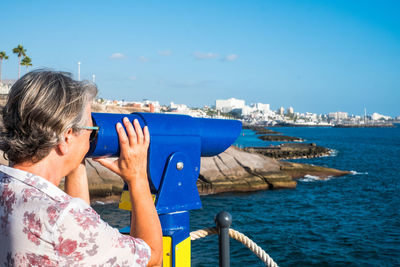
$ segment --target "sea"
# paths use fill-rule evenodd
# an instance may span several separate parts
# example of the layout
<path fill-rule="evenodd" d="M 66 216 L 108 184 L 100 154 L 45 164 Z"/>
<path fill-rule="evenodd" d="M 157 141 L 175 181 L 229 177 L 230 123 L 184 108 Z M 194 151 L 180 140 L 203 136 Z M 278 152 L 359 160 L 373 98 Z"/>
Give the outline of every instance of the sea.
<path fill-rule="evenodd" d="M 297 189 L 270 190 L 246 193 L 226 193 L 201 197 L 203 209 L 191 211 L 190 221 L 191 231 L 214 226 L 214 217 L 218 212 L 227 211 L 233 216 L 232 228 L 248 236 L 268 253 L 279 266 L 400 266 L 400 125 L 394 128 L 326 128 L 290 127 L 272 128 L 285 135 L 298 137 L 331 149 L 335 152 L 330 156 L 310 159 L 299 159 L 290 161 L 324 166 L 351 171 L 350 175 L 322 180 L 317 177 L 308 175 L 298 180 Z M 218 266 L 218 238 L 214 235 L 192 242 L 192 266 Z M 230 245 L 230 256 L 231 266 L 264 266 L 260 259 L 244 246 L 231 238 Z M 116 227 L 123 227 L 129 224 L 129 212 L 118 210 L 116 204 L 93 205 L 105 221 Z M 266 146 L 277 143 L 258 140 L 253 130 L 243 130 L 235 144 L 240 147 L 255 146 Z"/>

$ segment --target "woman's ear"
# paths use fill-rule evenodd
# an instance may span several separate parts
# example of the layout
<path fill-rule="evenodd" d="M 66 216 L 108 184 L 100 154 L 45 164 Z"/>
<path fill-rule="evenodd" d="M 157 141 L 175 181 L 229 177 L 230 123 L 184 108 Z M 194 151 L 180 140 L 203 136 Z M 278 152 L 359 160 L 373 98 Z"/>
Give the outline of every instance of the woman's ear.
<path fill-rule="evenodd" d="M 72 136 L 73 134 L 73 130 L 70 128 L 64 135 L 64 141 L 58 144 L 58 147 L 57 145 L 60 154 L 63 155 L 67 154 L 69 150 L 69 146 L 71 145 Z"/>

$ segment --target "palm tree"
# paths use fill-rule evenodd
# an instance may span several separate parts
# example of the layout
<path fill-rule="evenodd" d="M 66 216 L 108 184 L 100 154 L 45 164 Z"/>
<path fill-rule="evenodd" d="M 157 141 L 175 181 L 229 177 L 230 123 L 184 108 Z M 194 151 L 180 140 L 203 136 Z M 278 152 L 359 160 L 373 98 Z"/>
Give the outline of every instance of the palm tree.
<path fill-rule="evenodd" d="M 8 58 L 8 56 L 7 56 L 5 51 L 0 51 L 0 85 L 2 82 L 1 74 L 3 59 L 7 60 Z"/>
<path fill-rule="evenodd" d="M 26 56 L 25 52 L 26 54 L 26 49 L 24 49 L 22 45 L 18 45 L 17 47 L 13 49 L 13 53 L 17 54 L 19 59 L 18 66 L 18 80 L 20 77 L 20 71 L 21 57 L 23 56 L 25 57 Z"/>
<path fill-rule="evenodd" d="M 26 67 L 28 71 L 28 67 L 31 66 L 32 66 L 31 60 L 32 59 L 27 56 L 25 56 L 22 60 L 20 64 L 22 66 L 26 66 Z"/>

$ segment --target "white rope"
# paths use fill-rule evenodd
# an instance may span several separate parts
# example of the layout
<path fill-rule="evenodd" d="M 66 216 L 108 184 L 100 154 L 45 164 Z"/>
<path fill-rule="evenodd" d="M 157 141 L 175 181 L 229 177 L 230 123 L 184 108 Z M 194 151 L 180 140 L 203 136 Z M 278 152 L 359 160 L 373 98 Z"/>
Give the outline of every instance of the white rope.
<path fill-rule="evenodd" d="M 206 228 L 199 230 L 191 232 L 190 235 L 192 241 L 202 238 L 207 237 L 205 236 L 216 234 L 218 233 L 216 227 L 212 227 L 210 228 Z"/>
<path fill-rule="evenodd" d="M 266 266 L 271 267 L 278 267 L 278 266 L 270 256 L 260 247 L 253 241 L 243 234 L 237 231 L 230 228 L 229 231 L 229 236 L 234 239 L 242 243 L 254 253 L 264 262 Z M 215 227 L 210 227 L 212 228 L 207 228 L 195 231 L 190 233 L 190 236 L 192 241 L 205 237 L 209 235 L 217 234 L 218 232 L 217 228 Z"/>

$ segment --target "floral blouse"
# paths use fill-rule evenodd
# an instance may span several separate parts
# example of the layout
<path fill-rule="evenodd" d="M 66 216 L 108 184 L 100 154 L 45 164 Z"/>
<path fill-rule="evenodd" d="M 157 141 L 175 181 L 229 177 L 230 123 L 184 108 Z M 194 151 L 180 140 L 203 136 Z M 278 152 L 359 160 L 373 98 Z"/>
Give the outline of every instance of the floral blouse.
<path fill-rule="evenodd" d="M 0 170 L 0 266 L 146 266 L 150 258 L 150 248 L 143 240 L 120 234 L 118 230 L 110 226 L 100 218 L 98 214 L 85 202 L 78 198 L 72 198 L 53 184 L 41 177 L 26 172 L 1 165 Z"/>

